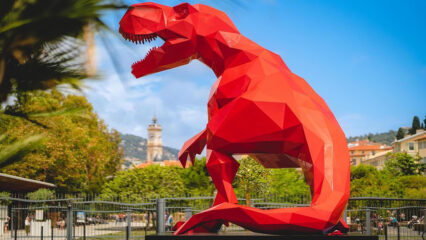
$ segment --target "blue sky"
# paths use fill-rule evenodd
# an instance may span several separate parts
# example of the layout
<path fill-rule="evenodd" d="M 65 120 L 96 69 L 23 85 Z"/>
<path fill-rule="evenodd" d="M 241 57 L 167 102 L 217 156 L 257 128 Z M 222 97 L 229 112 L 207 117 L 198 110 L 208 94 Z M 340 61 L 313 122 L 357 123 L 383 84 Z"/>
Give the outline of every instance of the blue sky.
<path fill-rule="evenodd" d="M 304 78 L 325 100 L 341 125 L 347 136 L 388 131 L 403 126 L 411 125 L 412 117 L 417 114 L 422 120 L 426 112 L 426 29 L 426 1 L 369 1 L 351 0 L 307 1 L 303 0 L 223 1 L 198 1 L 225 11 L 244 35 L 266 48 L 280 55 L 293 72 Z M 170 146 L 180 148 L 184 141 L 204 128 L 207 121 L 206 104 L 210 88 L 216 79 L 212 71 L 196 60 L 183 67 L 137 79 L 130 74 L 130 65 L 144 56 L 149 47 L 132 44 L 110 36 L 97 39 L 97 60 L 102 80 L 87 81 L 84 92 L 101 118 L 111 127 L 123 132 L 146 137 L 146 128 L 155 113 L 163 127 L 163 144 Z M 114 31 L 118 31 L 118 22 L 124 12 L 106 13 L 104 18 Z M 176 5 L 182 1 L 156 1 L 163 4 Z M 110 54 L 118 63 L 115 69 Z M 130 5 L 138 1 L 127 1 Z"/>

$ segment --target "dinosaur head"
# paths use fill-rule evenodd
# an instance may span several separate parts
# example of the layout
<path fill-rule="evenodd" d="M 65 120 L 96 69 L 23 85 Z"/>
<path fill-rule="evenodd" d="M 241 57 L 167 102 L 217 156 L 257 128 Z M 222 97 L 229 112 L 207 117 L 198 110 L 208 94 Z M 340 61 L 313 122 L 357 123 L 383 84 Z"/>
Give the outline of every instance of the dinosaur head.
<path fill-rule="evenodd" d="M 172 7 L 149 2 L 145 3 L 135 4 L 130 7 L 120 21 L 120 32 L 125 39 L 138 44 L 143 44 L 151 41 L 159 37 L 165 42 L 162 46 L 150 49 L 147 55 L 141 60 L 132 65 L 132 74 L 137 78 L 153 73 L 176 67 L 187 63 L 192 59 L 196 57 L 195 45 L 194 28 L 192 24 L 185 20 L 189 14 L 198 11 L 190 5 L 185 3 Z"/>

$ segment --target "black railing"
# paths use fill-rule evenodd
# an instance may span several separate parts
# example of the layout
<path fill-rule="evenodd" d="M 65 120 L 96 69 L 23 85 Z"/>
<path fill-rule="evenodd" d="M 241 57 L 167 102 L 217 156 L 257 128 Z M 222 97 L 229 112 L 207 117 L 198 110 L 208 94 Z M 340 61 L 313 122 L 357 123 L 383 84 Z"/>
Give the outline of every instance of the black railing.
<path fill-rule="evenodd" d="M 35 200 L 26 198 L 21 196 L 5 197 L 0 198 L 0 206 L 4 206 L 10 219 L 6 233 L 0 234 L 0 239 L 115 239 L 142 239 L 148 234 L 171 231 L 173 225 L 179 221 L 185 221 L 191 216 L 210 207 L 214 201 L 214 197 L 210 196 L 188 197 L 190 196 L 149 199 L 136 196 L 127 196 L 121 199 L 106 199 L 105 197 L 84 195 L 86 196 L 61 196 Z M 407 199 L 361 197 L 350 199 L 343 217 L 349 226 L 351 234 L 379 235 L 381 239 L 423 239 L 425 226 L 424 220 L 426 205 L 426 199 Z M 269 196 L 251 196 L 250 205 L 257 208 L 268 209 L 305 206 L 309 205 L 310 197 L 297 197 L 293 196 L 286 198 Z M 240 231 L 245 229 L 232 224 L 228 227 L 223 227 L 220 231 Z M 245 198 L 238 198 L 240 204 L 246 204 Z M 6 217 L 0 215 L 0 222 L 4 224 Z M 172 221 L 166 221 L 166 215 L 172 216 Z M 131 201 L 128 199 L 140 199 Z"/>

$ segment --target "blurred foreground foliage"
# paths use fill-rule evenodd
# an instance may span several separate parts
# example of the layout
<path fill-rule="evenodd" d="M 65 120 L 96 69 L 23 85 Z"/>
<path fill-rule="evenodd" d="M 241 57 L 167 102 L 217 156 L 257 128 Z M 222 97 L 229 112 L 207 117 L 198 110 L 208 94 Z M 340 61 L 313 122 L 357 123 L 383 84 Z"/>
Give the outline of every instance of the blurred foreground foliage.
<path fill-rule="evenodd" d="M 47 91 L 39 91 L 20 93 L 17 97 L 14 104 L 6 107 L 0 114 L 0 134 L 2 138 L 0 142 L 0 154 L 6 154 L 16 144 L 37 137 L 38 144 L 32 144 L 25 154 L 21 155 L 14 161 L 8 161 L 0 170 L 4 173 L 53 183 L 57 185 L 57 192 L 99 192 L 107 177 L 112 175 L 120 169 L 122 160 L 122 151 L 119 147 L 120 139 L 119 133 L 114 130 L 110 131 L 94 112 L 92 107 L 84 97 L 71 95 L 66 96 L 56 90 Z"/>
<path fill-rule="evenodd" d="M 117 9 L 124 7 L 121 0 L 1 0 L 0 5 L 0 104 L 4 103 L 8 98 L 31 90 L 50 89 L 60 84 L 65 84 L 78 89 L 83 78 L 90 77 L 95 78 L 94 43 L 94 33 L 99 29 L 109 29 L 100 18 L 105 11 Z M 43 138 L 43 135 L 28 135 L 24 138 L 20 138 L 15 142 L 9 142 L 8 147 L 3 140 L 8 136 L 0 135 L 0 141 L 3 147 L 0 156 L 0 167 L 6 166 L 20 159 L 26 154 L 36 148 Z M 59 115 L 67 111 L 63 110 L 55 113 Z M 50 114 L 45 111 L 44 115 Z"/>
<path fill-rule="evenodd" d="M 6 100 L 11 93 L 40 89 L 49 89 L 59 84 L 68 83 L 77 88 L 81 80 L 92 74 L 87 64 L 91 57 L 87 49 L 92 47 L 94 32 L 101 28 L 107 28 L 100 18 L 103 11 L 117 9 L 123 6 L 116 0 L 107 1 L 102 0 L 3 0 L 0 3 L 0 103 Z"/>

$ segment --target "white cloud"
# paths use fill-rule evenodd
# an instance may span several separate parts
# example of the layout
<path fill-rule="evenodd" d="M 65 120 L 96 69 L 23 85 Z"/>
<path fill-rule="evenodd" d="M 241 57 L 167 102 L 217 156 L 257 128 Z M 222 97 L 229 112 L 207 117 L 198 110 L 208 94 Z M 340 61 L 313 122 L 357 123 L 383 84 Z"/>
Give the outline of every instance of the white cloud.
<path fill-rule="evenodd" d="M 188 139 L 203 129 L 207 121 L 207 100 L 211 85 L 215 78 L 202 63 L 193 62 L 188 66 L 141 78 L 136 80 L 130 73 L 117 74 L 112 72 L 110 68 L 104 68 L 103 80 L 86 81 L 87 88 L 83 91 L 101 118 L 111 127 L 123 132 L 146 137 L 146 128 L 151 121 L 154 114 L 158 117 L 160 123 L 163 127 L 163 141 L 165 145 L 178 148 Z"/>

